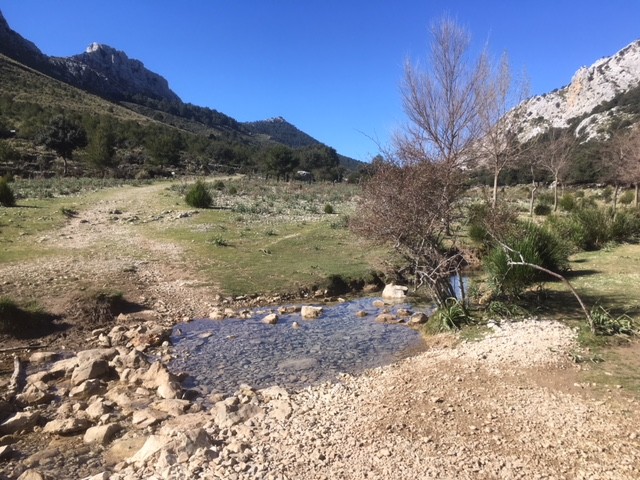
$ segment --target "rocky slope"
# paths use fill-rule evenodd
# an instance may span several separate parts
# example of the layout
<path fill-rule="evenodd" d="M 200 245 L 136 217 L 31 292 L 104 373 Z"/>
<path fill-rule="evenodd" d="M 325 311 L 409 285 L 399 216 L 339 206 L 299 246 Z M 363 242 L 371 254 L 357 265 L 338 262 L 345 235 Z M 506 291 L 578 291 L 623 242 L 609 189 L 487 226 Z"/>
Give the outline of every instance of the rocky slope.
<path fill-rule="evenodd" d="M 171 102 L 181 102 L 180 98 L 169 88 L 168 81 L 163 77 L 147 69 L 139 60 L 131 59 L 123 52 L 106 45 L 95 43 L 91 43 L 84 53 L 67 58 L 56 58 L 51 61 L 64 67 L 71 77 L 72 82 L 86 90 L 99 92 L 104 95 L 116 98 L 132 98 L 136 96 L 146 97 L 157 100 L 163 100 Z"/>
<path fill-rule="evenodd" d="M 610 57 L 602 58 L 589 67 L 582 67 L 574 75 L 569 85 L 549 93 L 531 98 L 519 106 L 515 111 L 522 119 L 522 138 L 526 140 L 533 137 L 551 127 L 562 128 L 569 127 L 571 123 L 576 123 L 576 132 L 584 134 L 589 138 L 601 136 L 611 120 L 617 117 L 630 115 L 614 107 L 598 111 L 601 104 L 611 101 L 635 88 L 640 87 L 640 40 L 632 43 Z"/>
<path fill-rule="evenodd" d="M 167 80 L 161 76 L 145 68 L 142 62 L 128 58 L 125 53 L 108 46 L 94 43 L 89 46 L 84 53 L 66 58 L 49 57 L 41 52 L 35 45 L 11 29 L 0 11 L 0 52 L 11 58 L 46 74 L 87 91 L 107 98 L 120 100 L 140 97 L 171 102 L 180 102 L 180 98 L 169 88 Z"/>

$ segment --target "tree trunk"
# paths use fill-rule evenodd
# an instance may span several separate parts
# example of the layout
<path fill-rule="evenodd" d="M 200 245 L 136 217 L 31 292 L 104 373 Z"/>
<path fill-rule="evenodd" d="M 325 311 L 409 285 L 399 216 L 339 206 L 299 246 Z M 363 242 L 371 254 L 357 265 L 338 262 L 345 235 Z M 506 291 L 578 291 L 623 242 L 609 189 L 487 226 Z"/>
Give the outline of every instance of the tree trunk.
<path fill-rule="evenodd" d="M 556 176 L 554 184 L 554 200 L 553 211 L 555 212 L 557 211 L 558 203 L 558 180 L 557 176 Z"/>
<path fill-rule="evenodd" d="M 493 195 L 492 200 L 492 207 L 495 208 L 497 204 L 498 186 L 498 179 L 500 171 L 497 167 L 494 171 Z"/>
<path fill-rule="evenodd" d="M 639 185 L 637 182 L 635 185 L 635 207 L 638 208 L 639 204 Z"/>
<path fill-rule="evenodd" d="M 616 183 L 615 186 L 613 198 L 613 215 L 614 219 L 617 213 L 617 208 L 619 189 L 619 185 L 620 184 Z"/>
<path fill-rule="evenodd" d="M 533 185 L 531 192 L 530 201 L 530 206 L 529 213 L 531 217 L 533 216 L 535 199 L 535 194 L 537 190 L 538 187 L 534 180 Z"/>

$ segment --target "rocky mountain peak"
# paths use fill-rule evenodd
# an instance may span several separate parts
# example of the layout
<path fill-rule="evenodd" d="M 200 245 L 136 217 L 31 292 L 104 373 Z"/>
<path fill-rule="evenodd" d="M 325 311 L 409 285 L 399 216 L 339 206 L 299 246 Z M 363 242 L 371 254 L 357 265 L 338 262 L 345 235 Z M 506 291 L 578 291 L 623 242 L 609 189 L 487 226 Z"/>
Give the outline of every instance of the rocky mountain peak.
<path fill-rule="evenodd" d="M 549 93 L 531 98 L 516 108 L 515 112 L 520 118 L 523 128 L 522 138 L 525 140 L 545 131 L 550 127 L 559 128 L 567 128 L 573 120 L 580 119 L 576 132 L 584 135 L 588 138 L 598 137 L 608 121 L 615 116 L 615 111 L 610 115 L 610 111 L 591 113 L 601 104 L 609 101 L 633 88 L 640 86 L 640 40 L 630 44 L 612 56 L 599 59 L 590 66 L 583 66 L 574 74 L 569 85 Z"/>
<path fill-rule="evenodd" d="M 160 100 L 165 100 L 173 102 L 181 102 L 180 98 L 170 89 L 167 80 L 163 77 L 147 69 L 141 61 L 129 58 L 126 53 L 104 44 L 94 42 L 87 47 L 84 53 L 67 58 L 70 70 L 82 75 L 86 67 L 97 74 L 118 91 L 125 96 L 141 95 Z"/>

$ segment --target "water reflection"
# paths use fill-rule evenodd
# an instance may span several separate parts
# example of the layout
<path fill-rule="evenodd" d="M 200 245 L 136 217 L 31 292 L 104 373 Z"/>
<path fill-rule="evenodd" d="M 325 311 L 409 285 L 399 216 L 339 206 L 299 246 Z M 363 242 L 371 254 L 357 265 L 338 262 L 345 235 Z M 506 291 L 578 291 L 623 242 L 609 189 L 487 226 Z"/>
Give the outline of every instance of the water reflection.
<path fill-rule="evenodd" d="M 374 321 L 379 310 L 371 305 L 376 298 L 365 298 L 331 306 L 325 306 L 323 316 L 314 320 L 303 320 L 299 314 L 282 315 L 277 325 L 267 325 L 261 322 L 264 312 L 247 320 L 229 319 L 223 321 L 199 320 L 176 326 L 172 339 L 177 356 L 172 365 L 173 371 L 187 371 L 191 376 L 188 386 L 224 393 L 232 393 L 243 383 L 261 388 L 276 384 L 291 388 L 299 388 L 318 382 L 335 379 L 340 372 L 353 373 L 389 363 L 422 349 L 424 345 L 419 333 L 405 326 L 384 324 Z M 410 309 L 408 304 L 399 304 L 389 308 L 394 312 L 401 308 Z M 366 311 L 369 315 L 363 318 L 356 316 L 357 311 Z M 299 324 L 299 328 L 292 327 L 294 322 Z"/>

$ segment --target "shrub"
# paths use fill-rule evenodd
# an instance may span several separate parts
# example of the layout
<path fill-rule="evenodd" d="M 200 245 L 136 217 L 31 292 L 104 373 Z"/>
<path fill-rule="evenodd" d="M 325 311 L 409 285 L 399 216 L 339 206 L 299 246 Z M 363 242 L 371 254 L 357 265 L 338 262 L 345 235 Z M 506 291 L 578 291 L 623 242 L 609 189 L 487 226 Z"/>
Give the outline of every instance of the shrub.
<path fill-rule="evenodd" d="M 569 212 L 575 210 L 577 206 L 577 202 L 575 197 L 573 195 L 569 194 L 564 194 L 559 201 L 559 207 L 563 210 Z"/>
<path fill-rule="evenodd" d="M 626 211 L 619 211 L 615 216 L 611 222 L 610 235 L 611 240 L 618 242 L 632 241 L 637 240 L 637 237 L 640 236 L 640 211 L 636 210 L 628 210 Z"/>
<path fill-rule="evenodd" d="M 324 207 L 324 213 L 327 214 L 334 214 L 335 212 L 334 207 L 330 204 L 326 204 Z"/>
<path fill-rule="evenodd" d="M 552 192 L 544 191 L 537 195 L 537 197 L 538 203 L 546 205 L 553 205 L 554 201 L 554 195 Z"/>
<path fill-rule="evenodd" d="M 613 195 L 613 189 L 611 186 L 607 186 L 599 195 L 602 200 L 606 203 L 607 203 L 611 202 Z"/>
<path fill-rule="evenodd" d="M 456 299 L 452 298 L 448 298 L 444 303 L 429 320 L 426 325 L 426 327 L 429 333 L 436 333 L 450 331 L 459 330 L 463 324 L 469 323 L 471 319 L 462 303 Z"/>
<path fill-rule="evenodd" d="M 232 186 L 229 187 L 228 192 L 229 195 L 236 195 L 238 192 L 236 187 L 232 185 Z"/>
<path fill-rule="evenodd" d="M 626 190 L 619 198 L 619 203 L 624 204 L 622 205 L 627 205 L 631 204 L 634 200 L 635 196 L 634 197 L 634 192 L 630 190 Z"/>
<path fill-rule="evenodd" d="M 213 188 L 218 191 L 221 191 L 225 189 L 225 185 L 223 181 L 219 180 L 213 184 Z"/>
<path fill-rule="evenodd" d="M 484 265 L 488 275 L 490 283 L 496 293 L 512 296 L 519 296 L 525 288 L 536 282 L 546 278 L 544 273 L 527 266 L 515 265 L 510 265 L 510 261 L 521 261 L 520 254 L 524 261 L 547 269 L 557 273 L 566 270 L 568 266 L 569 247 L 550 230 L 530 222 L 516 224 L 512 231 L 503 242 L 517 253 L 508 253 L 500 246 L 495 246 L 485 258 Z"/>
<path fill-rule="evenodd" d="M 13 191 L 4 177 L 0 177 L 0 205 L 7 207 L 12 207 L 16 205 L 15 196 Z"/>
<path fill-rule="evenodd" d="M 603 209 L 590 207 L 588 208 L 580 208 L 570 213 L 572 214 L 564 219 L 556 218 L 551 224 L 556 232 L 569 241 L 577 248 L 583 250 L 597 250 L 601 248 L 612 239 L 610 228 L 611 217 L 609 213 Z"/>
<path fill-rule="evenodd" d="M 551 212 L 551 206 L 545 203 L 538 203 L 534 208 L 534 214 L 540 216 L 548 216 Z"/>
<path fill-rule="evenodd" d="M 198 180 L 187 192 L 185 198 L 186 203 L 191 206 L 195 208 L 210 208 L 213 203 L 213 199 L 206 186 L 204 182 Z"/>

